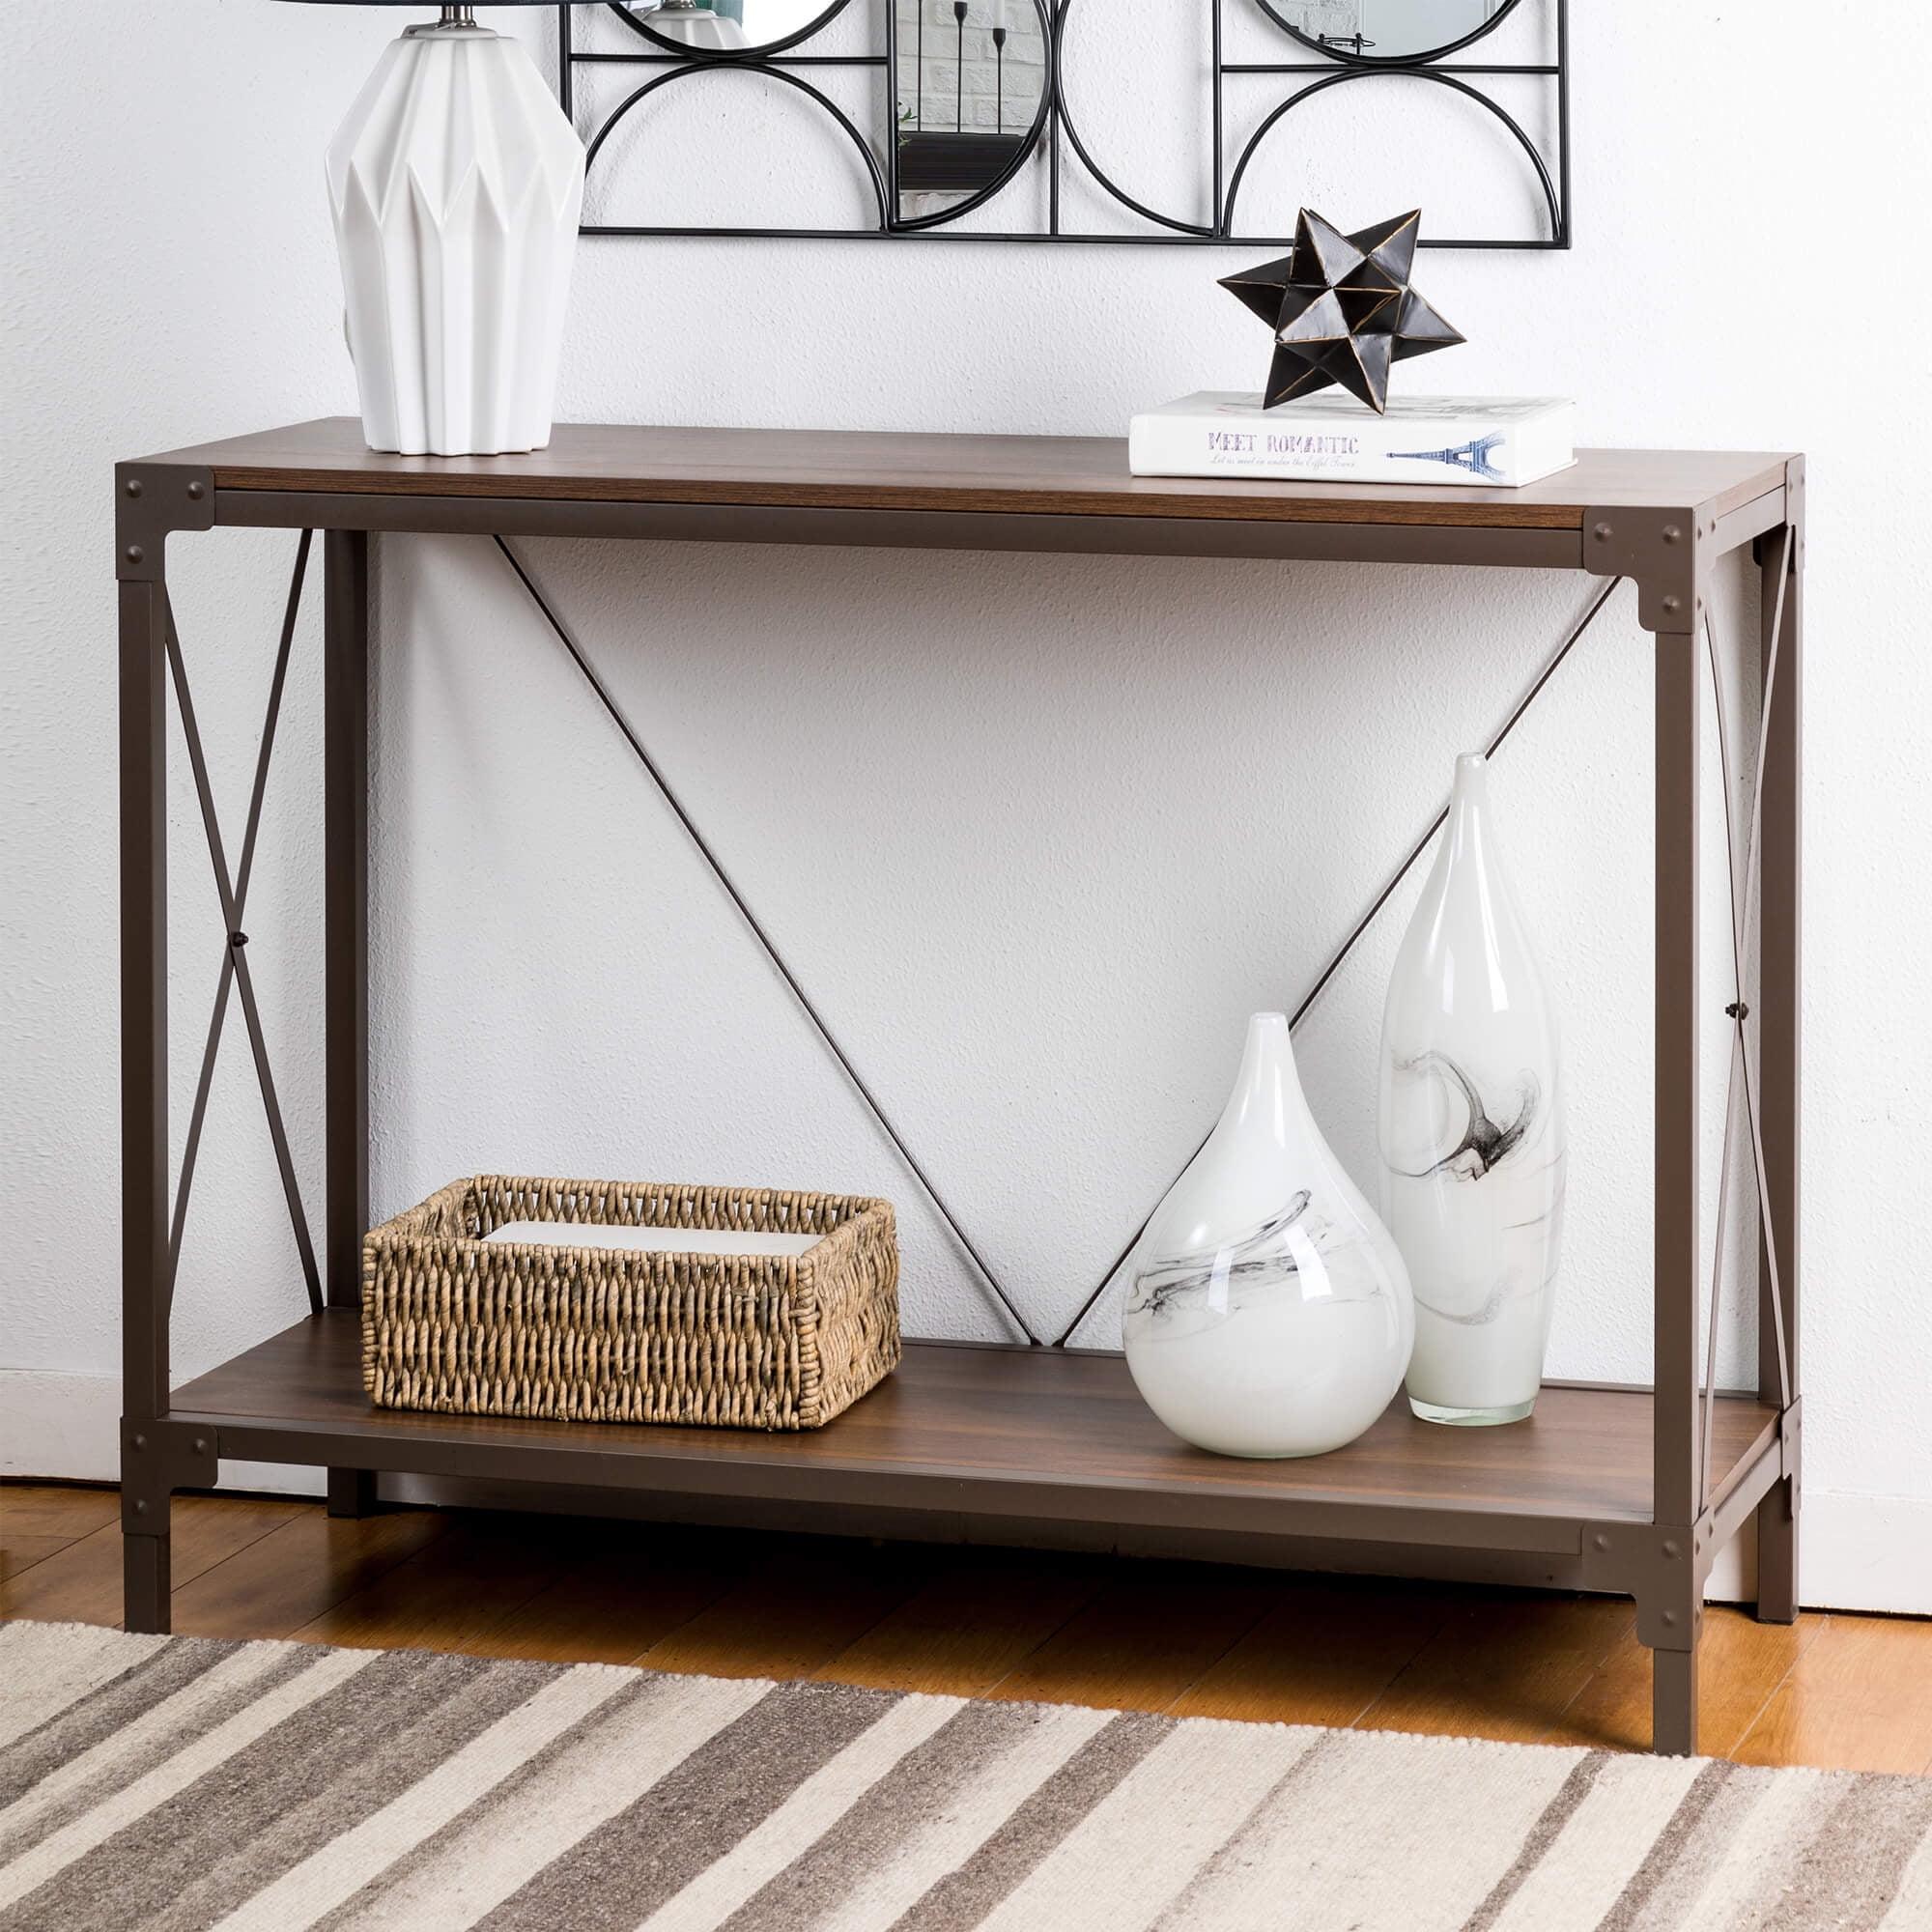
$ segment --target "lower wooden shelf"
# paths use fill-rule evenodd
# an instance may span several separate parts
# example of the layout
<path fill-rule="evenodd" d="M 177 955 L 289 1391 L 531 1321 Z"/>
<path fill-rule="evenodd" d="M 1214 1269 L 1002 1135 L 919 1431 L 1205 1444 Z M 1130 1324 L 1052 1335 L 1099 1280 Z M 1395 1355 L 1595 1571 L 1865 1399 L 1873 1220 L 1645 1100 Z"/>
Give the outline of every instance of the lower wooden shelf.
<path fill-rule="evenodd" d="M 913 1342 L 897 1374 L 822 1431 L 795 1434 L 476 1417 L 375 1408 L 361 1391 L 358 1317 L 334 1310 L 296 1325 L 176 1391 L 172 1415 L 213 1431 L 221 1457 L 425 1475 L 1023 1519 L 1575 1555 L 1586 1525 L 1652 1520 L 1652 1400 L 1648 1392 L 1548 1385 L 1530 1421 L 1498 1429 L 1448 1429 L 1416 1422 L 1401 1397 L 1355 1444 L 1319 1459 L 1265 1463 L 1218 1458 L 1179 1443 L 1146 1409 L 1118 1355 Z M 1743 1397 L 1719 1400 L 1713 1428 L 1714 1505 L 1743 1484 L 1760 1492 L 1779 1451 L 1776 1408 Z"/>

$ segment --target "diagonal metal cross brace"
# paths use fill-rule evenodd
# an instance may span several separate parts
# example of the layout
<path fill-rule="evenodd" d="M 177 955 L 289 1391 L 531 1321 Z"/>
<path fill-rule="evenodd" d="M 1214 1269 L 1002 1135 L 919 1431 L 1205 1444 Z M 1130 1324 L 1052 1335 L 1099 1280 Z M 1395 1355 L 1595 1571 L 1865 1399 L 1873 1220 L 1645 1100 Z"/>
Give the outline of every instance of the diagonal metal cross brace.
<path fill-rule="evenodd" d="M 185 1143 L 171 1225 L 167 1296 L 171 1303 L 189 1197 L 231 988 L 239 994 L 267 1119 L 313 1313 L 323 1308 L 319 1269 L 271 1071 L 242 925 L 256 850 L 268 777 L 313 534 L 302 530 L 290 585 L 258 754 L 238 871 L 231 880 L 171 601 L 163 594 L 165 645 L 227 936 Z"/>
<path fill-rule="evenodd" d="M 1332 954 L 1290 1017 L 1291 1032 L 1296 1029 L 1446 822 L 1451 805 L 1446 801 L 1345 940 Z M 1594 594 L 1582 612 L 1486 746 L 1485 756 L 1494 755 L 1625 580 L 1619 575 Z M 1158 1201 L 1124 1243 L 1083 1304 L 1051 1344 L 1064 1348 L 1089 1316 L 1139 1242 L 1158 1208 Z M 1211 1126 L 1180 1172 L 1202 1151 L 1212 1132 Z"/>
<path fill-rule="evenodd" d="M 1739 857 L 1732 812 L 1729 734 L 1714 625 L 1707 610 L 1704 625 L 1718 731 L 1724 814 L 1734 997 L 1726 1011 L 1734 1026 L 1727 1065 L 1724 1130 L 1719 1168 L 1719 1190 L 1708 1305 L 1699 1481 L 1699 1506 L 1708 1500 L 1715 1419 L 1718 1338 L 1735 1122 L 1742 1110 L 1752 1154 L 1758 1222 L 1770 1273 L 1781 1402 L 1788 1407 L 1792 1395 L 1776 1236 L 1770 1212 L 1770 1191 L 1757 1095 L 1759 1087 L 1747 1030 L 1746 965 L 1751 906 L 1756 885 L 1763 796 L 1763 774 L 1785 615 L 1793 533 L 1787 526 L 1766 659 L 1751 812 L 1745 842 L 1742 891 L 1739 882 Z"/>
<path fill-rule="evenodd" d="M 1001 1306 L 1032 1348 L 1044 1345 L 1011 1299 L 870 1089 L 710 845 L 580 644 L 576 641 L 523 562 L 499 534 L 491 538 L 662 797 L 872 1116 Z"/>
<path fill-rule="evenodd" d="M 871 1113 L 998 1301 L 1032 1346 L 1065 1347 L 1109 1285 L 1145 1230 L 1144 1221 L 1065 1328 L 1048 1344 L 1037 1335 L 1001 1285 L 826 1023 L 597 672 L 520 558 L 499 535 L 493 541 L 677 819 Z M 1449 807 L 1445 804 L 1323 968 L 1294 1011 L 1291 1024 L 1298 1026 L 1445 822 Z M 1625 580 L 1617 576 L 1592 595 L 1583 611 L 1512 708 L 1485 749 L 1490 755 L 1498 751 Z"/>
<path fill-rule="evenodd" d="M 1734 947 L 1738 984 L 1738 1043 L 1758 1195 L 1760 1219 L 1770 1277 L 1782 1405 L 1789 1407 L 1794 1396 L 1780 1284 L 1780 1265 L 1769 1214 L 1770 1188 L 1758 1099 L 1758 1082 L 1745 1027 L 1743 956 L 1752 902 L 1757 889 L 1764 793 L 1763 775 L 1769 745 L 1775 694 L 1787 615 L 1795 536 L 1788 525 L 1782 537 L 1777 592 L 1765 665 L 1750 823 L 1747 835 L 1743 904 L 1734 904 Z"/>

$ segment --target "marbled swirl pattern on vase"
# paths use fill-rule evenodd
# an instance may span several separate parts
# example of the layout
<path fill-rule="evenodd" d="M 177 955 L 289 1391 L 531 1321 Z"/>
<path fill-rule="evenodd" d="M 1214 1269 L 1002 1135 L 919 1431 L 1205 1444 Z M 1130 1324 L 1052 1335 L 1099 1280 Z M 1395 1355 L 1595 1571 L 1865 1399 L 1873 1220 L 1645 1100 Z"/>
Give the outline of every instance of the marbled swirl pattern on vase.
<path fill-rule="evenodd" d="M 1444 1421 L 1501 1422 L 1527 1415 L 1539 1390 L 1559 1262 L 1567 1151 L 1556 1029 L 1534 954 L 1499 859 L 1488 809 L 1484 760 L 1459 758 L 1450 814 L 1439 852 L 1398 956 L 1384 1011 L 1379 1113 L 1384 1213 L 1407 1265 L 1417 1307 L 1417 1337 L 1406 1384 L 1417 1412 Z"/>
<path fill-rule="evenodd" d="M 1122 1330 L 1129 1367 L 1142 1395 L 1168 1428 L 1197 1446 L 1240 1457 L 1286 1457 L 1323 1453 L 1355 1438 L 1380 1415 L 1400 1385 L 1413 1332 L 1408 1285 L 1394 1243 L 1324 1143 L 1301 1094 L 1284 1014 L 1255 1014 L 1236 1089 L 1214 1132 L 1156 1211 L 1132 1259 Z"/>

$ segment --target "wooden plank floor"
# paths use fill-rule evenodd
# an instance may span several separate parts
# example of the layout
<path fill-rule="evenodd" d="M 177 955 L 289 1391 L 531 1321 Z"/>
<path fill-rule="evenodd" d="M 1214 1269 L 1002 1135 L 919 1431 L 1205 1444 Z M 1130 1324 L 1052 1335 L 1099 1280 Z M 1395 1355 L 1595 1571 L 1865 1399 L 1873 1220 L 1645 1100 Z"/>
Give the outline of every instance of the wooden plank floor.
<path fill-rule="evenodd" d="M 174 1515 L 175 1627 L 181 1633 L 637 1664 L 670 1671 L 835 1680 L 886 1688 L 1222 1717 L 1643 1748 L 1648 1745 L 1650 1669 L 1628 1605 L 1612 1600 L 1298 1576 L 1080 1555 L 862 1542 L 526 1516 L 393 1510 L 362 1520 L 330 1520 L 318 1503 L 183 1496 Z M 1702 1691 L 1702 1747 L 1745 1762 L 1932 1773 L 1932 1621 L 1807 1613 L 1795 1627 L 1760 1626 L 1745 1612 L 1718 1608 L 1707 1616 Z M 121 1611 L 118 1504 L 108 1490 L 14 1484 L 0 1489 L 0 1616 L 118 1623 Z"/>

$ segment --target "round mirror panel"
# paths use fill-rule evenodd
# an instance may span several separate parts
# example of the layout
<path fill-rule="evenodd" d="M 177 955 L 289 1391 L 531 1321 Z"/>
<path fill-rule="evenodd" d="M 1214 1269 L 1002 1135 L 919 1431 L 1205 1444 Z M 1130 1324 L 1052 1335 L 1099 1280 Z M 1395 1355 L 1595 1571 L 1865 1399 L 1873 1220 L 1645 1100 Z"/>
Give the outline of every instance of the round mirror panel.
<path fill-rule="evenodd" d="M 1338 58 L 1370 62 L 1406 62 L 1443 54 L 1483 35 L 1510 11 L 1517 0 L 1258 0 L 1264 10 L 1303 42 Z"/>
<path fill-rule="evenodd" d="M 719 54 L 781 47 L 802 39 L 836 13 L 843 0 L 663 0 L 657 5 L 630 4 L 625 11 L 648 33 L 676 49 Z"/>
<path fill-rule="evenodd" d="M 1046 31 L 1036 0 L 895 0 L 897 63 L 895 113 L 900 219 L 918 221 L 955 213 L 1009 177 L 1023 160 L 1040 115 L 1047 72 Z"/>

